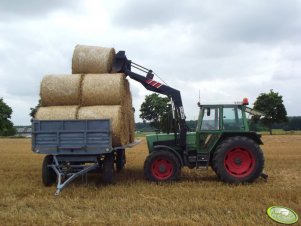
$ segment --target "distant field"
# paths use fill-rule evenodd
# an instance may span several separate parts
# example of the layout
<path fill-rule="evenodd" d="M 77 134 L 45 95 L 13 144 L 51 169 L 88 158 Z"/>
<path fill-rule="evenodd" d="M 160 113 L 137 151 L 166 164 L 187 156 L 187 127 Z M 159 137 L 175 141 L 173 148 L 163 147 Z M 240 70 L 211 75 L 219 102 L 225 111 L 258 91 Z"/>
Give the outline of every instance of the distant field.
<path fill-rule="evenodd" d="M 301 131 L 300 130 L 294 131 L 287 131 L 280 129 L 273 129 L 272 131 L 273 135 L 301 135 Z M 262 134 L 266 134 L 266 135 L 270 133 L 267 131 L 263 131 L 265 132 L 259 132 Z"/>
<path fill-rule="evenodd" d="M 141 137 L 143 143 L 127 151 L 127 165 L 125 171 L 117 175 L 116 184 L 111 186 L 104 186 L 100 181 L 100 175 L 89 175 L 87 185 L 81 183 L 81 180 L 76 181 L 64 190 L 59 197 L 54 197 L 55 187 L 46 188 L 41 185 L 41 165 L 43 156 L 31 153 L 30 139 L 0 139 L 0 219 L 1 225 L 230 225 L 279 225 L 268 218 L 265 212 L 268 207 L 274 205 L 283 205 L 294 209 L 301 217 L 301 135 L 277 135 L 271 136 L 263 135 L 264 144 L 263 148 L 266 160 L 265 172 L 271 177 L 267 183 L 260 179 L 253 184 L 236 186 L 225 184 L 219 181 L 211 169 L 198 171 L 194 170 L 183 169 L 180 181 L 169 184 L 160 184 L 150 183 L 144 180 L 142 168 L 147 152 L 145 138 Z"/>
<path fill-rule="evenodd" d="M 137 133 L 136 131 L 135 136 L 139 138 L 141 137 L 145 137 L 147 135 L 152 134 L 156 134 L 156 132 L 139 132 Z"/>

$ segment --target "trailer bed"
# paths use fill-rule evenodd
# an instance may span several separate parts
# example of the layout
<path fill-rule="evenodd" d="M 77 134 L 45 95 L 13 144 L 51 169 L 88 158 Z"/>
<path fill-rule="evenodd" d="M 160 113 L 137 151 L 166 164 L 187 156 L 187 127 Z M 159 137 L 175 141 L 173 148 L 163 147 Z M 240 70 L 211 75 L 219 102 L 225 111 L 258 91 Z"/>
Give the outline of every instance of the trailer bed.
<path fill-rule="evenodd" d="M 32 125 L 32 150 L 36 153 L 56 155 L 93 155 L 104 154 L 112 151 L 111 123 L 109 119 L 101 119 L 99 120 L 33 120 Z"/>
<path fill-rule="evenodd" d="M 132 147 L 139 143 L 138 141 L 122 146 L 112 147 L 112 136 L 111 123 L 110 119 L 98 119 L 96 120 L 32 120 L 32 152 L 40 154 L 46 154 L 42 166 L 42 181 L 45 186 L 50 186 L 57 181 L 57 190 L 55 194 L 57 195 L 71 182 L 78 177 L 99 169 L 103 175 L 103 181 L 106 183 L 113 183 L 113 172 L 115 163 L 117 172 L 123 169 L 126 162 L 125 153 L 125 148 Z"/>

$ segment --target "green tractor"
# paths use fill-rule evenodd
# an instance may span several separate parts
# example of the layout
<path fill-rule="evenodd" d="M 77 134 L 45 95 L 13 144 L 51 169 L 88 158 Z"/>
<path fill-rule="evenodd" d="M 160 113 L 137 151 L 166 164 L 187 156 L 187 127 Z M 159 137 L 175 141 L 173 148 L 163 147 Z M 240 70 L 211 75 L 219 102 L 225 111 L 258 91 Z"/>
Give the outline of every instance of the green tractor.
<path fill-rule="evenodd" d="M 124 51 L 119 51 L 115 56 L 112 71 L 115 73 L 122 73 L 134 80 L 140 83 L 148 90 L 168 96 L 171 101 L 173 127 L 174 133 L 149 135 L 146 137 L 149 151 L 149 154 L 144 163 L 144 171 L 146 178 L 152 181 L 172 181 L 178 179 L 182 167 L 186 166 L 190 168 L 207 168 L 211 166 L 221 180 L 230 183 L 237 183 L 252 182 L 260 176 L 267 177 L 262 173 L 264 165 L 264 157 L 259 145 L 263 144 L 258 134 L 250 131 L 246 117 L 246 112 L 253 114 L 259 113 L 246 106 L 248 101 L 247 99 L 240 103 L 228 105 L 199 105 L 200 111 L 197 128 L 195 132 L 188 132 L 181 95 L 180 91 L 160 82 L 153 80 L 154 75 L 153 71 L 133 62 L 127 59 Z M 134 72 L 132 68 L 147 74 L 146 76 Z"/>
<path fill-rule="evenodd" d="M 149 151 L 149 154 L 145 161 L 144 168 L 144 172 L 147 179 L 151 181 L 172 181 L 178 179 L 182 167 L 187 166 L 190 168 L 207 168 L 210 166 L 221 180 L 228 183 L 237 183 L 252 182 L 261 175 L 264 167 L 264 158 L 263 153 L 259 145 L 263 144 L 260 137 L 257 133 L 250 131 L 246 115 L 246 113 L 257 114 L 261 114 L 247 107 L 247 98 L 242 103 L 222 105 L 199 105 L 200 111 L 196 131 L 186 133 L 186 151 L 177 143 L 177 134 L 159 134 L 149 135 L 146 137 Z"/>

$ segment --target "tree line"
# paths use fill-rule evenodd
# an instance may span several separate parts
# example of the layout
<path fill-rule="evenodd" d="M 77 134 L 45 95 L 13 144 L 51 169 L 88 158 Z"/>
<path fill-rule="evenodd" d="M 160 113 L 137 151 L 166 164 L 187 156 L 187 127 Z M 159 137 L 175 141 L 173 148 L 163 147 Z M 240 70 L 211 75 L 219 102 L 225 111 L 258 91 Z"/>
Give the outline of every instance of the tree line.
<path fill-rule="evenodd" d="M 12 108 L 6 104 L 3 100 L 3 98 L 0 98 L 0 136 L 11 136 L 16 134 L 16 129 L 15 129 L 11 120 Z"/>
<path fill-rule="evenodd" d="M 287 131 L 292 130 L 301 130 L 301 116 L 287 117 L 287 113 L 283 101 L 282 96 L 272 90 L 268 93 L 261 93 L 255 101 L 253 109 L 264 114 L 262 117 L 255 115 L 249 119 L 250 129 L 254 131 L 269 131 L 272 135 L 272 129 L 282 129 Z M 176 127 L 172 125 L 174 122 L 172 113 L 171 100 L 167 97 L 162 97 L 155 93 L 146 96 L 144 101 L 141 106 L 140 111 L 140 118 L 144 121 L 141 123 L 136 123 L 136 131 L 152 131 L 173 132 L 173 128 Z M 11 120 L 12 108 L 5 103 L 1 97 L 0 100 L 0 136 L 11 136 L 17 133 Z M 189 131 L 196 131 L 197 120 L 187 120 L 186 122 Z M 30 116 L 33 117 L 40 104 L 39 102 L 34 108 L 30 108 Z"/>
<path fill-rule="evenodd" d="M 280 123 L 276 123 L 272 124 L 272 129 L 281 129 L 285 131 L 292 131 L 301 130 L 301 116 L 291 116 L 287 117 L 287 122 Z M 136 131 L 145 132 L 153 132 L 157 130 L 155 127 L 151 126 L 151 124 L 150 123 L 145 121 L 146 122 L 139 122 L 135 123 L 136 129 Z M 255 123 L 251 120 L 249 120 L 250 130 L 259 132 L 268 131 L 269 131 L 269 129 L 259 122 Z M 186 123 L 190 131 L 195 131 L 196 129 L 197 124 L 197 120 L 187 120 Z"/>

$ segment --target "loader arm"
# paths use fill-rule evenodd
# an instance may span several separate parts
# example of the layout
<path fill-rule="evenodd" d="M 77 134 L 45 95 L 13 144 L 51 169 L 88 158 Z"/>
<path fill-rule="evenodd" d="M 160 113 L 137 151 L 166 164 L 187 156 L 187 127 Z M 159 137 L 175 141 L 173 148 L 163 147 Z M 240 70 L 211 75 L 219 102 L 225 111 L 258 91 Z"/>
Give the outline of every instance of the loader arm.
<path fill-rule="evenodd" d="M 183 106 L 180 91 L 158 82 L 153 79 L 153 75 L 152 71 L 132 62 L 126 58 L 125 51 L 120 51 L 116 54 L 112 69 L 113 73 L 119 73 L 117 72 L 123 73 L 127 76 L 136 81 L 140 83 L 148 90 L 165 95 L 172 99 L 174 106 L 174 113 L 179 133 L 179 139 L 177 139 L 178 145 L 182 147 L 186 151 L 186 138 L 187 128 Z M 131 71 L 131 67 L 135 67 L 137 69 L 147 73 L 146 76 L 141 75 Z"/>

